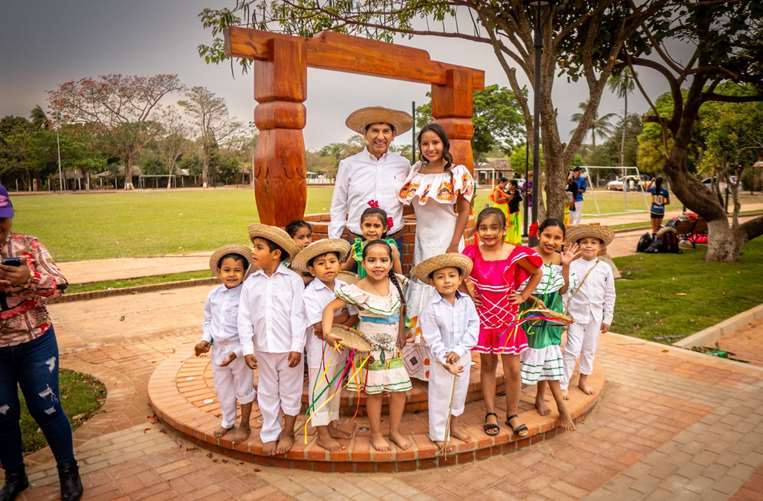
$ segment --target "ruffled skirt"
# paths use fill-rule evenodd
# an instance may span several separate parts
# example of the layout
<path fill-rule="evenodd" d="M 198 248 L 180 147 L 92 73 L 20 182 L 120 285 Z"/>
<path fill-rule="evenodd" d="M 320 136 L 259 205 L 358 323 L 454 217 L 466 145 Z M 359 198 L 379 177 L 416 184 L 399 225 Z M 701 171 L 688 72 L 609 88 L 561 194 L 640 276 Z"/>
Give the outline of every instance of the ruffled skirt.
<path fill-rule="evenodd" d="M 522 353 L 521 358 L 521 370 L 520 374 L 522 383 L 530 385 L 535 384 L 540 381 L 559 381 L 562 379 L 564 368 L 562 353 L 559 345 L 551 345 L 544 348 L 529 348 Z"/>

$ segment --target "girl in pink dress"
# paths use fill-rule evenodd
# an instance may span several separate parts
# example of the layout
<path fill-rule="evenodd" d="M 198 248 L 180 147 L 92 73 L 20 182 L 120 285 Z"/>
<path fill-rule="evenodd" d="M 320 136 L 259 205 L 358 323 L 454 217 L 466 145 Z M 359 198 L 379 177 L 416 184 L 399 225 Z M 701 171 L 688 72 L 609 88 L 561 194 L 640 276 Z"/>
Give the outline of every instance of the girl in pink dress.
<path fill-rule="evenodd" d="M 479 213 L 476 224 L 479 243 L 468 247 L 462 252 L 474 262 L 470 277 L 474 287 L 475 300 L 480 321 L 480 329 L 478 341 L 473 351 L 480 353 L 480 375 L 486 414 L 483 429 L 486 434 L 493 436 L 499 433 L 498 419 L 495 410 L 496 382 L 496 370 L 500 354 L 505 380 L 507 418 L 506 423 L 520 438 L 528 436 L 527 425 L 518 422 L 518 406 L 521 388 L 520 373 L 520 353 L 528 347 L 526 334 L 520 325 L 516 324 L 519 305 L 527 300 L 542 276 L 542 258 L 531 248 L 519 245 L 512 245 L 504 242 L 506 222 L 504 213 L 496 208 L 486 208 Z M 515 289 L 529 277 L 528 284 L 521 293 Z"/>

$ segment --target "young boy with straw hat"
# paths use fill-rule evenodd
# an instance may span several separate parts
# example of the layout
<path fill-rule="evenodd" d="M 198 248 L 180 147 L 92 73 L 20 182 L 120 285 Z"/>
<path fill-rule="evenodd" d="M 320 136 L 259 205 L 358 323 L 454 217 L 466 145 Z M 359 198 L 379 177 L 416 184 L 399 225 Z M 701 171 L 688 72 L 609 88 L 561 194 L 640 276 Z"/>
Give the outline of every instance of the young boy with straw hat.
<path fill-rule="evenodd" d="M 450 449 L 447 444 L 451 435 L 466 442 L 470 437 L 458 424 L 458 416 L 463 415 L 469 384 L 471 361 L 471 349 L 476 345 L 479 331 L 479 318 L 472 299 L 458 290 L 464 280 L 471 273 L 472 261 L 461 253 L 447 253 L 424 260 L 414 267 L 411 272 L 412 277 L 435 287 L 437 293 L 421 311 L 419 319 L 423 337 L 437 363 L 430 368 L 428 402 L 430 439 L 447 453 Z"/>
<path fill-rule="evenodd" d="M 222 421 L 214 436 L 220 438 L 234 428 L 236 418 L 237 400 L 241 407 L 241 423 L 230 438 L 234 443 L 246 440 L 250 434 L 249 420 L 253 401 L 256 395 L 253 385 L 252 372 L 245 362 L 238 332 L 237 317 L 243 281 L 251 267 L 251 251 L 243 245 L 227 245 L 217 249 L 212 255 L 209 262 L 210 269 L 222 283 L 211 290 L 205 302 L 202 339 L 195 346 L 196 357 L 212 349 L 212 363 L 215 388 L 222 412 Z"/>
<path fill-rule="evenodd" d="M 260 224 L 252 224 L 247 229 L 253 245 L 252 256 L 253 271 L 243 285 L 237 319 L 240 340 L 247 365 L 252 368 L 259 367 L 259 377 L 257 399 L 263 421 L 260 435 L 264 455 L 285 454 L 294 444 L 294 423 L 300 411 L 303 379 L 302 353 L 304 349 L 306 324 L 303 297 L 304 285 L 300 276 L 286 267 L 283 261 L 297 254 L 298 248 L 288 233 L 277 227 Z M 284 423 L 282 428 L 279 417 L 281 410 L 284 415 Z"/>
<path fill-rule="evenodd" d="M 612 322 L 616 295 L 612 268 L 598 256 L 614 238 L 614 234 L 608 227 L 596 223 L 572 226 L 566 231 L 569 242 L 578 244 L 581 255 L 569 265 L 570 287 L 567 298 L 567 310 L 574 322 L 568 327 L 567 340 L 563 355 L 564 363 L 564 374 L 560 386 L 566 399 L 570 382 L 579 357 L 580 361 L 578 387 L 585 394 L 590 395 L 594 392 L 586 382 L 592 371 L 599 333 L 607 333 Z"/>
<path fill-rule="evenodd" d="M 291 263 L 292 269 L 298 272 L 309 272 L 314 278 L 304 290 L 304 298 L 307 326 L 307 362 L 309 377 L 310 424 L 316 428 L 318 445 L 329 451 L 337 451 L 345 448 L 336 439 L 348 439 L 352 437 L 352 429 L 342 428 L 339 423 L 342 380 L 334 377 L 344 369 L 347 355 L 346 350 L 336 350 L 327 343 L 322 331 L 321 323 L 324 309 L 335 298 L 334 287 L 347 285 L 338 276 L 342 263 L 350 252 L 350 243 L 342 239 L 322 239 L 312 243 L 298 253 Z M 357 323 L 356 310 L 352 306 L 341 310 L 334 320 L 335 324 L 351 326 Z"/>

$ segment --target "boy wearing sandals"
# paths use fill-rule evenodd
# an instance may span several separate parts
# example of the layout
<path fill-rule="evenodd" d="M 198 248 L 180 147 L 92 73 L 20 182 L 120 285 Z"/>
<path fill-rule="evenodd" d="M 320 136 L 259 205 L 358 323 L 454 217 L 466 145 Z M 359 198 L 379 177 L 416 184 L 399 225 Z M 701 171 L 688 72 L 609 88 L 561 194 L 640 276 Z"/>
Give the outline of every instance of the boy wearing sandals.
<path fill-rule="evenodd" d="M 250 368 L 259 367 L 257 399 L 263 422 L 260 434 L 264 455 L 284 454 L 290 450 L 294 443 L 294 425 L 297 416 L 300 412 L 304 373 L 302 355 L 304 349 L 306 324 L 303 297 L 304 285 L 300 276 L 286 267 L 283 261 L 298 254 L 298 247 L 287 233 L 278 227 L 252 223 L 247 229 L 253 245 L 252 256 L 253 271 L 242 287 L 237 324 L 245 361 Z M 280 413 L 284 416 L 283 428 L 280 422 Z"/>
<path fill-rule="evenodd" d="M 220 426 L 214 434 L 218 439 L 234 429 L 236 419 L 237 401 L 241 406 L 241 421 L 239 426 L 229 437 L 234 443 L 246 441 L 250 434 L 249 421 L 253 402 L 256 395 L 253 385 L 252 372 L 244 360 L 238 333 L 237 316 L 242 289 L 242 283 L 250 269 L 251 250 L 242 245 L 229 245 L 217 249 L 210 258 L 210 268 L 218 277 L 222 283 L 210 292 L 205 303 L 202 340 L 194 346 L 196 357 L 212 349 L 212 364 L 215 389 L 221 408 L 222 418 Z"/>
<path fill-rule="evenodd" d="M 586 224 L 571 227 L 566 234 L 570 242 L 579 244 L 580 258 L 573 261 L 570 265 L 570 282 L 575 285 L 568 292 L 567 309 L 574 322 L 568 327 L 567 340 L 563 355 L 564 363 L 564 374 L 560 385 L 565 399 L 568 398 L 568 389 L 578 358 L 580 358 L 578 387 L 585 394 L 592 395 L 593 391 L 586 381 L 592 372 L 599 334 L 607 332 L 612 322 L 616 295 L 612 268 L 608 263 L 599 258 L 599 255 L 613 239 L 614 235 L 608 227 L 597 224 Z"/>
<path fill-rule="evenodd" d="M 326 306 L 335 299 L 335 288 L 344 286 L 348 283 L 337 277 L 341 269 L 341 264 L 351 251 L 351 244 L 343 239 L 323 239 L 310 244 L 298 253 L 291 263 L 292 270 L 315 277 L 304 290 L 304 297 L 307 325 L 306 341 L 307 363 L 309 376 L 308 399 L 312 407 L 310 411 L 311 423 L 318 435 L 317 444 L 330 452 L 342 450 L 343 446 L 337 439 L 352 439 L 352 427 L 343 427 L 339 424 L 342 380 L 340 378 L 329 386 L 329 382 L 345 367 L 347 354 L 346 350 L 337 350 L 327 343 L 321 325 L 323 313 Z M 353 306 L 342 310 L 334 319 L 335 324 L 351 326 L 357 322 L 357 316 L 352 314 Z"/>
<path fill-rule="evenodd" d="M 453 448 L 447 445 L 451 436 L 465 442 L 472 437 L 459 425 L 458 416 L 463 415 L 469 384 L 471 361 L 471 350 L 477 343 L 479 328 L 479 318 L 472 299 L 458 290 L 465 278 L 471 273 L 472 263 L 468 257 L 458 253 L 447 253 L 422 261 L 411 272 L 412 277 L 435 287 L 437 293 L 422 310 L 419 317 L 423 337 L 431 352 L 434 363 L 429 372 L 428 412 L 429 416 L 429 438 L 444 452 L 451 452 Z"/>

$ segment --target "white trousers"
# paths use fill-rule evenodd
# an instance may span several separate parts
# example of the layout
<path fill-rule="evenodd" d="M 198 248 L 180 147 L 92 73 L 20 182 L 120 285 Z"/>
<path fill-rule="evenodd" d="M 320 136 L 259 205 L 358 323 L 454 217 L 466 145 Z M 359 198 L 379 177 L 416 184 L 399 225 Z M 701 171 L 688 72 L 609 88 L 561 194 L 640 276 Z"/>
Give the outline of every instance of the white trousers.
<path fill-rule="evenodd" d="M 575 322 L 569 326 L 567 336 L 567 343 L 565 347 L 563 355 L 564 365 L 564 374 L 560 386 L 565 391 L 569 386 L 570 380 L 574 372 L 578 358 L 580 356 L 580 374 L 586 375 L 590 375 L 593 370 L 594 359 L 600 332 L 601 322 L 591 318 L 590 322 L 583 324 Z"/>
<path fill-rule="evenodd" d="M 288 416 L 297 416 L 300 412 L 304 373 L 303 358 L 296 367 L 288 367 L 288 353 L 268 353 L 256 352 L 259 379 L 258 384 L 257 400 L 263 422 L 260 434 L 261 441 L 265 443 L 277 440 L 281 432 L 280 412 Z"/>
<path fill-rule="evenodd" d="M 331 387 L 327 389 L 327 384 L 344 366 L 344 364 L 333 364 L 327 367 L 325 376 L 323 369 L 315 368 L 309 368 L 308 402 L 312 402 L 315 397 L 314 409 L 311 413 L 312 418 L 310 424 L 315 427 L 318 426 L 327 426 L 331 422 L 339 419 L 340 413 L 341 393 L 342 380 L 335 381 Z M 337 392 L 341 392 L 335 396 L 334 396 Z M 328 381 L 325 379 L 328 375 Z"/>
<path fill-rule="evenodd" d="M 213 378 L 218 399 L 220 403 L 222 415 L 221 427 L 228 429 L 235 426 L 237 406 L 237 401 L 243 405 L 254 401 L 256 394 L 253 384 L 253 372 L 246 364 L 242 356 L 238 356 L 227 367 L 221 367 L 213 362 Z M 215 359 L 213 347 L 213 360 Z"/>
<path fill-rule="evenodd" d="M 429 436 L 431 440 L 441 442 L 446 440 L 446 429 L 448 425 L 449 416 L 459 416 L 463 414 L 469 385 L 471 362 L 471 356 L 468 352 L 458 360 L 457 365 L 464 365 L 464 372 L 459 376 L 454 376 L 439 362 L 434 361 L 430 367 L 428 398 L 429 428 Z M 450 413 L 448 407 L 450 401 Z M 451 402 L 451 394 L 453 397 Z"/>
<path fill-rule="evenodd" d="M 581 224 L 582 220 L 582 215 L 583 201 L 575 201 L 574 205 L 576 210 L 570 212 L 570 221 L 572 225 Z"/>

